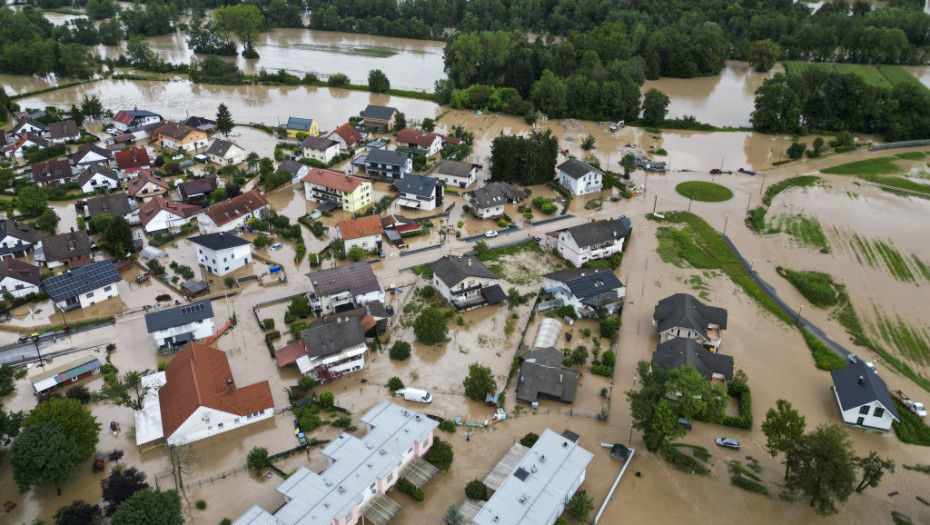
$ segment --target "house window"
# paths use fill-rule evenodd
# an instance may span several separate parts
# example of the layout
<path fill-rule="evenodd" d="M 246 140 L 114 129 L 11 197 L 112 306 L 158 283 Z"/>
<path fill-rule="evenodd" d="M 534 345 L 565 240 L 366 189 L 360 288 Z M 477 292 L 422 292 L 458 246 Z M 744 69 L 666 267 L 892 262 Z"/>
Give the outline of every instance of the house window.
<path fill-rule="evenodd" d="M 104 287 L 104 291 L 107 292 L 111 291 L 112 287 L 112 285 L 111 285 Z"/>
<path fill-rule="evenodd" d="M 86 295 L 87 298 L 90 298 L 94 296 L 94 292 L 88 292 Z"/>
<path fill-rule="evenodd" d="M 885 412 L 885 409 L 881 407 L 875 407 L 874 411 L 873 412 L 873 416 L 879 418 L 883 416 Z"/>
<path fill-rule="evenodd" d="M 223 423 L 218 423 L 217 427 L 218 429 L 222 429 L 224 425 Z"/>
<path fill-rule="evenodd" d="M 869 412 L 870 407 L 867 405 L 865 405 L 861 407 L 859 411 L 860 414 L 867 415 Z"/>
<path fill-rule="evenodd" d="M 240 419 L 239 418 L 235 418 L 234 420 L 234 424 L 238 424 L 240 423 Z"/>
<path fill-rule="evenodd" d="M 391 482 L 393 479 L 393 472 L 389 474 L 386 479 L 387 482 Z"/>
<path fill-rule="evenodd" d="M 430 440 L 428 436 L 423 442 L 423 446 L 426 447 L 428 447 L 430 444 Z"/>

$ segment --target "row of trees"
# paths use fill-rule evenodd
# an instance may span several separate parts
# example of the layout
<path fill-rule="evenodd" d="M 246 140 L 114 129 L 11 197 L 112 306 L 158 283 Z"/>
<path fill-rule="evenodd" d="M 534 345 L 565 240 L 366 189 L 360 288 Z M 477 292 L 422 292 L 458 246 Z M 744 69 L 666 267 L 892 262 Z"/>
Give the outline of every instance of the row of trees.
<path fill-rule="evenodd" d="M 558 138 L 548 129 L 544 132 L 534 130 L 526 137 L 511 135 L 501 135 L 493 140 L 491 150 L 491 166 L 490 173 L 492 181 L 502 181 L 517 185 L 529 186 L 549 182 L 553 176 L 558 154 Z"/>

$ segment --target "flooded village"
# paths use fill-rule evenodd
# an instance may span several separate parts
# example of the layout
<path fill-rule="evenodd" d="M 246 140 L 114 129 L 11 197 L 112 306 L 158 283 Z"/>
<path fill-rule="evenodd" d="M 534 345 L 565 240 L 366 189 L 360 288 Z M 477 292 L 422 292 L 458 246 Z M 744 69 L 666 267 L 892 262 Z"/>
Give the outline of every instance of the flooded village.
<path fill-rule="evenodd" d="M 101 482 L 134 466 L 157 491 L 177 491 L 185 523 L 291 523 L 604 523 L 930 523 L 927 446 L 905 441 L 899 423 L 917 433 L 930 431 L 901 401 L 930 401 L 930 332 L 925 317 L 930 281 L 930 200 L 919 191 L 930 177 L 927 143 L 887 143 L 878 135 L 854 134 L 854 148 L 788 161 L 788 148 L 833 136 L 760 133 L 749 128 L 755 91 L 783 67 L 757 73 L 746 62 L 728 61 L 720 76 L 645 81 L 669 96 L 668 117 L 690 116 L 730 131 L 686 131 L 573 119 L 537 119 L 443 106 L 430 101 L 335 87 L 199 84 L 167 72 L 162 80 L 104 79 L 38 93 L 58 80 L 0 73 L 0 84 L 19 107 L 3 127 L 3 168 L 25 183 L 4 194 L 0 265 L 5 306 L 0 315 L 0 363 L 11 366 L 16 390 L 1 398 L 3 411 L 41 414 L 36 405 L 85 387 L 84 406 L 101 426 L 93 452 L 60 488 L 50 478 L 23 488 L 12 442 L 0 443 L 0 524 L 58 523 L 58 510 L 80 500 L 104 507 Z M 382 69 L 395 88 L 428 93 L 444 75 L 443 42 L 278 27 L 257 38 L 258 60 L 224 57 L 248 74 L 283 69 L 295 75 L 343 73 L 363 85 L 371 69 Z M 875 453 L 893 463 L 870 489 L 846 495 L 835 514 L 821 516 L 807 497 L 788 489 L 785 456 L 773 453 L 762 424 L 781 399 L 789 401 L 811 430 L 838 423 L 857 457 Z M 723 392 L 718 415 L 684 417 L 689 402 L 675 384 L 661 402 L 675 412 L 672 443 L 653 453 L 628 394 L 643 390 L 640 362 L 655 370 L 696 369 L 704 392 Z M 558 143 L 556 169 L 538 184 L 492 182 L 495 139 L 549 131 Z M 50 107 L 66 122 L 69 107 L 97 99 L 103 110 L 87 117 L 60 155 L 32 164 L 18 148 L 31 137 L 50 146 L 60 122 L 39 123 Z M 22 213 L 25 187 L 70 185 L 40 204 L 59 220 L 45 229 Z M 184 32 L 146 38 L 152 50 L 169 62 L 192 62 Z M 829 298 L 819 306 L 790 279 L 791 272 L 828 274 Z M 124 217 L 131 243 L 122 254 L 110 253 L 112 221 L 100 217 Z M 843 392 L 866 384 L 874 397 L 850 407 Z M 484 499 L 465 490 L 476 479 L 487 485 Z M 115 57 L 122 47 L 97 45 L 97 55 Z M 74 16 L 46 12 L 53 24 L 68 23 Z M 921 83 L 930 79 L 924 66 L 909 68 Z M 451 465 L 429 452 L 452 448 Z M 579 521 L 572 512 L 581 499 L 590 507 Z M 220 103 L 230 112 L 229 130 L 217 114 Z M 450 505 L 464 516 L 449 522 Z M 639 165 L 623 169 L 629 154 Z"/>

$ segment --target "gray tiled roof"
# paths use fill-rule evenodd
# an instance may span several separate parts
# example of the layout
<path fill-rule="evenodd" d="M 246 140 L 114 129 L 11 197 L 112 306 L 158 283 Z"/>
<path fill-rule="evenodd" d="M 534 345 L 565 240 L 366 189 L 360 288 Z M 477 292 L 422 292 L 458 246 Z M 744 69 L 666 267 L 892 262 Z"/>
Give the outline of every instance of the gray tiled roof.
<path fill-rule="evenodd" d="M 232 142 L 219 139 L 215 139 L 206 152 L 207 155 L 216 155 L 222 157 L 224 157 L 226 154 L 235 144 Z"/>
<path fill-rule="evenodd" d="M 358 317 L 350 317 L 346 320 L 341 322 L 319 325 L 311 328 L 301 333 L 301 339 L 309 357 L 321 357 L 333 354 L 354 346 L 365 343 L 365 336 Z"/>
<path fill-rule="evenodd" d="M 41 239 L 43 249 L 46 261 L 58 261 L 91 254 L 91 248 L 90 240 L 86 231 L 82 230 L 75 232 L 69 232 L 47 237 Z"/>
<path fill-rule="evenodd" d="M 21 281 L 30 283 L 38 286 L 40 282 L 40 267 L 16 259 L 10 258 L 0 259 L 0 282 L 8 276 Z"/>
<path fill-rule="evenodd" d="M 499 279 L 499 277 L 490 270 L 479 260 L 475 256 L 465 255 L 461 256 L 447 255 L 430 264 L 433 273 L 450 288 L 468 277 L 473 277 Z"/>
<path fill-rule="evenodd" d="M 483 187 L 464 193 L 467 198 L 479 208 L 486 208 L 493 207 L 505 204 L 509 201 L 518 202 L 525 197 L 525 192 L 516 188 L 508 183 L 500 182 L 493 182 Z"/>
<path fill-rule="evenodd" d="M 592 172 L 592 171 L 603 175 L 603 172 L 588 164 L 578 159 L 569 159 L 557 167 L 557 169 L 574 179 L 578 179 Z"/>
<path fill-rule="evenodd" d="M 544 277 L 565 283 L 569 288 L 574 296 L 580 299 L 598 295 L 608 290 L 614 290 L 623 286 L 623 285 L 613 272 L 609 270 L 596 268 L 592 269 L 585 268 L 573 269 L 562 270 L 543 275 Z"/>
<path fill-rule="evenodd" d="M 226 233 L 220 232 L 196 236 L 188 238 L 188 241 L 213 251 L 227 249 L 251 244 L 249 241 L 231 233 Z"/>
<path fill-rule="evenodd" d="M 434 195 L 437 188 L 441 191 L 442 185 L 442 181 L 424 176 L 413 174 L 406 174 L 399 180 L 391 184 L 401 193 L 411 194 L 423 197 L 430 197 Z"/>
<path fill-rule="evenodd" d="M 209 193 L 218 188 L 217 177 L 204 177 L 206 178 L 192 180 L 181 183 L 177 185 L 178 190 L 182 198 L 186 199 L 193 195 L 205 194 Z"/>
<path fill-rule="evenodd" d="M 448 159 L 441 160 L 441 162 L 437 170 L 439 174 L 461 177 L 469 177 L 472 171 L 477 165 L 470 163 L 466 163 Z"/>
<path fill-rule="evenodd" d="M 97 289 L 107 285 L 119 282 L 121 278 L 112 261 L 106 260 L 87 265 L 44 280 L 42 284 L 50 298 L 57 303 Z"/>
<path fill-rule="evenodd" d="M 399 166 L 403 166 L 411 156 L 409 153 L 391 150 L 380 149 L 370 150 L 367 155 L 366 162 L 368 164 L 376 163 L 377 164 L 383 164 Z"/>
<path fill-rule="evenodd" d="M 884 381 L 860 360 L 840 369 L 831 371 L 835 391 L 843 412 L 873 401 L 879 401 L 900 422 L 900 416 Z"/>
<path fill-rule="evenodd" d="M 343 266 L 319 271 L 307 274 L 312 284 L 313 289 L 318 296 L 326 296 L 346 291 L 350 291 L 354 295 L 359 295 L 380 290 L 381 287 L 370 265 L 364 261 Z"/>
<path fill-rule="evenodd" d="M 709 324 L 717 324 L 722 329 L 726 329 L 727 321 L 727 310 L 722 308 L 706 306 L 690 294 L 678 293 L 661 300 L 655 308 L 654 319 L 657 324 L 657 334 L 672 328 L 679 327 L 687 328 L 698 331 L 703 337 L 707 338 L 706 330 Z"/>
<path fill-rule="evenodd" d="M 622 219 L 608 219 L 606 220 L 595 221 L 568 228 L 567 233 L 572 236 L 576 243 L 580 247 L 584 247 L 624 238 L 628 235 L 630 230 L 628 225 Z"/>
<path fill-rule="evenodd" d="M 573 402 L 577 383 L 579 375 L 578 371 L 561 367 L 561 351 L 550 348 L 537 351 L 527 355 L 518 373 L 518 379 L 516 395 L 518 401 L 529 402 L 535 401 L 540 395 L 568 403 Z M 549 356 L 538 355 L 543 353 L 552 354 Z M 557 359 L 557 364 L 550 364 Z"/>
<path fill-rule="evenodd" d="M 77 179 L 77 183 L 82 186 L 90 180 L 94 175 L 99 174 L 115 182 L 119 183 L 119 178 L 114 169 L 98 164 L 93 164 L 82 172 Z"/>
<path fill-rule="evenodd" d="M 127 193 L 115 193 L 92 198 L 87 201 L 87 208 L 91 218 L 95 217 L 102 214 L 109 214 L 117 216 L 124 216 L 132 211 Z"/>
<path fill-rule="evenodd" d="M 295 176 L 303 169 L 307 166 L 297 161 L 293 160 L 286 160 L 278 167 L 278 171 L 284 171 L 290 173 Z"/>
<path fill-rule="evenodd" d="M 31 227 L 8 220 L 0 223 L 0 241 L 8 235 L 9 235 L 26 242 L 34 244 L 39 240 L 40 236 L 37 230 Z"/>
<path fill-rule="evenodd" d="M 207 300 L 184 305 L 151 313 L 145 315 L 145 320 L 148 333 L 151 333 L 213 318 L 214 314 L 211 302 Z"/>
<path fill-rule="evenodd" d="M 322 151 L 327 149 L 335 145 L 338 145 L 338 142 L 325 138 L 308 136 L 302 141 L 300 145 L 304 148 L 308 148 Z"/>
<path fill-rule="evenodd" d="M 675 338 L 658 345 L 652 357 L 652 363 L 670 369 L 676 369 L 687 366 L 692 366 L 710 382 L 714 373 L 722 374 L 727 381 L 732 380 L 734 359 L 730 356 L 708 351 L 695 339 Z"/>
<path fill-rule="evenodd" d="M 383 121 L 389 121 L 397 110 L 397 108 L 373 105 L 368 105 L 361 114 L 361 118 Z"/>

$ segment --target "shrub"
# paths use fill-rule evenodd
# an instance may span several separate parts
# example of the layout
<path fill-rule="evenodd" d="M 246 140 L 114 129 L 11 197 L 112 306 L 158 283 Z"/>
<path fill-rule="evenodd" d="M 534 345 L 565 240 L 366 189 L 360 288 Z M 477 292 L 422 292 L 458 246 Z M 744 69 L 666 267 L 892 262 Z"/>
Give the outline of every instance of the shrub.
<path fill-rule="evenodd" d="M 275 325 L 275 321 L 271 318 L 267 318 L 262 321 L 262 323 L 265 329 L 268 330 L 274 329 Z"/>
<path fill-rule="evenodd" d="M 218 525 L 230 525 L 232 524 L 232 520 L 228 518 L 223 518 L 220 522 L 220 524 Z"/>
<path fill-rule="evenodd" d="M 467 483 L 465 489 L 465 495 L 469 498 L 483 500 L 488 500 L 488 487 L 480 480 L 476 479 Z"/>
<path fill-rule="evenodd" d="M 520 439 L 520 444 L 526 447 L 530 448 L 539 440 L 539 435 L 535 433 L 529 431 L 524 437 Z"/>
<path fill-rule="evenodd" d="M 451 433 L 454 433 L 456 429 L 453 421 L 449 419 L 446 419 L 439 424 L 438 428 L 443 431 Z"/>
<path fill-rule="evenodd" d="M 197 509 L 202 510 L 206 509 L 207 505 L 206 501 L 202 499 L 196 501 L 195 505 Z"/>
<path fill-rule="evenodd" d="M 578 346 L 572 353 L 571 358 L 573 365 L 583 365 L 586 363 L 588 356 L 588 352 L 585 346 Z"/>
<path fill-rule="evenodd" d="M 663 459 L 682 472 L 706 475 L 710 473 L 709 469 L 700 463 L 692 456 L 681 452 L 671 445 L 667 445 L 660 451 Z"/>
<path fill-rule="evenodd" d="M 739 409 L 739 416 L 724 416 L 720 424 L 733 427 L 750 430 L 753 426 L 752 403 L 751 391 L 745 376 L 741 371 L 737 373 L 727 387 L 728 396 L 737 398 Z"/>
<path fill-rule="evenodd" d="M 260 249 L 267 247 L 270 243 L 270 239 L 266 234 L 260 233 L 255 238 L 253 241 L 253 247 Z"/>
<path fill-rule="evenodd" d="M 271 464 L 268 457 L 268 452 L 266 448 L 256 446 L 251 449 L 247 456 L 247 468 L 252 469 L 260 469 Z"/>
<path fill-rule="evenodd" d="M 328 422 L 329 425 L 334 427 L 341 428 L 348 428 L 351 424 L 351 417 L 344 415 L 342 415 L 333 420 Z"/>
<path fill-rule="evenodd" d="M 401 379 L 399 377 L 393 376 L 388 381 L 387 385 L 389 389 L 393 391 L 397 391 L 404 388 L 405 386 Z"/>
<path fill-rule="evenodd" d="M 444 314 L 436 308 L 431 307 L 422 311 L 416 319 L 413 326 L 415 335 L 418 340 L 429 345 L 435 344 L 444 341 L 446 337 L 448 329 L 447 323 Z"/>
<path fill-rule="evenodd" d="M 396 487 L 399 492 L 406 494 L 416 501 L 423 501 L 425 497 L 425 493 L 410 482 L 404 478 L 400 478 L 397 483 Z"/>
<path fill-rule="evenodd" d="M 829 277 L 825 274 L 820 272 L 798 272 L 778 266 L 776 269 L 779 274 L 790 282 L 809 301 L 816 306 L 823 308 L 829 306 L 833 306 L 837 304 L 839 295 L 834 289 L 833 284 Z"/>
<path fill-rule="evenodd" d="M 389 352 L 389 357 L 393 360 L 403 361 L 409 358 L 411 351 L 411 346 L 408 342 L 402 341 L 396 341 L 392 346 Z"/>
<path fill-rule="evenodd" d="M 606 366 L 613 368 L 615 366 L 616 358 L 615 353 L 611 350 L 606 350 L 601 357 L 601 363 Z"/>
<path fill-rule="evenodd" d="M 606 377 L 612 377 L 613 373 L 613 367 L 602 365 L 596 365 L 591 367 L 590 368 L 590 372 L 595 375 Z"/>
<path fill-rule="evenodd" d="M 432 446 L 423 457 L 427 461 L 442 470 L 448 470 L 453 462 L 454 454 L 451 444 L 445 441 L 441 440 L 438 436 L 434 436 Z"/>
<path fill-rule="evenodd" d="M 318 403 L 321 408 L 327 409 L 333 407 L 334 403 L 334 396 L 332 392 L 328 391 L 324 391 L 319 395 L 318 399 Z"/>
<path fill-rule="evenodd" d="M 599 323 L 599 332 L 601 337 L 608 338 L 613 341 L 617 336 L 622 323 L 620 316 L 616 315 L 602 319 Z"/>
<path fill-rule="evenodd" d="M 309 376 L 303 375 L 298 381 L 298 387 L 302 392 L 307 392 L 314 388 L 317 384 L 316 380 Z"/>
<path fill-rule="evenodd" d="M 585 522 L 590 514 L 594 509 L 594 503 L 592 498 L 588 497 L 584 491 L 579 491 L 573 495 L 571 499 L 565 507 L 565 509 L 572 517 L 581 522 Z"/>

